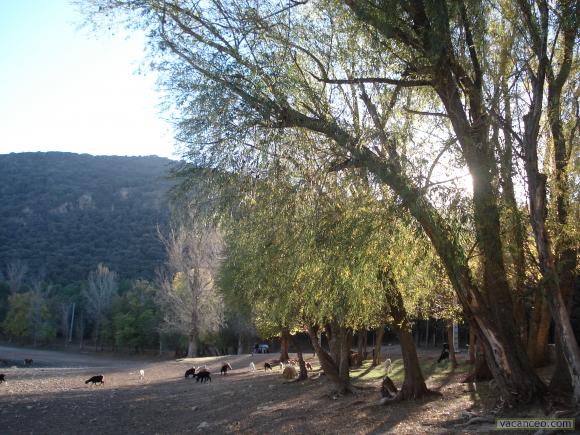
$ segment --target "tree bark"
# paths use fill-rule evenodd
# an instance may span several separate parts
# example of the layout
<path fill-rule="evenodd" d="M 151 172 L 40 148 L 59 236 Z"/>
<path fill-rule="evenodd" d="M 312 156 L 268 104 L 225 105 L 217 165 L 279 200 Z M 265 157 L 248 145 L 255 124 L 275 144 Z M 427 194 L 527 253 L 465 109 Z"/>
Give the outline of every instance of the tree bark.
<path fill-rule="evenodd" d="M 419 399 L 430 393 L 426 386 L 417 354 L 415 343 L 412 336 L 410 324 L 401 293 L 398 289 L 396 283 L 387 269 L 380 273 L 382 284 L 390 293 L 388 297 L 391 315 L 394 321 L 393 327 L 398 334 L 402 352 L 405 372 L 403 384 L 397 395 L 397 399 L 402 400 L 414 400 Z"/>
<path fill-rule="evenodd" d="M 190 358 L 194 358 L 198 356 L 198 342 L 197 331 L 190 331 L 189 337 L 188 340 L 188 344 L 187 357 Z"/>
<path fill-rule="evenodd" d="M 449 344 L 449 359 L 452 363 L 452 367 L 455 368 L 457 367 L 457 362 L 455 350 L 454 346 L 453 333 L 453 324 L 451 320 L 449 320 L 447 324 L 446 331 L 447 329 L 447 340 Z"/>
<path fill-rule="evenodd" d="M 358 331 L 357 336 L 357 350 L 359 354 L 364 359 L 363 345 L 364 343 L 363 335 L 363 331 Z"/>
<path fill-rule="evenodd" d="M 293 336 L 289 334 L 289 338 L 293 344 L 296 349 L 299 365 L 299 375 L 297 380 L 300 381 L 308 379 L 308 374 L 305 361 L 303 357 L 302 347 L 297 339 Z"/>
<path fill-rule="evenodd" d="M 330 355 L 334 361 L 338 364 L 340 360 L 341 346 L 339 329 L 338 324 L 335 323 L 331 324 L 327 324 L 325 328 L 326 333 L 328 341 Z"/>
<path fill-rule="evenodd" d="M 237 355 L 239 355 L 243 354 L 243 336 L 241 332 L 239 332 L 238 335 L 237 351 Z"/>
<path fill-rule="evenodd" d="M 362 355 L 363 361 L 367 359 L 368 355 L 368 333 L 365 329 L 363 339 L 363 353 Z"/>
<path fill-rule="evenodd" d="M 475 355 L 476 351 L 475 347 L 476 343 L 476 336 L 473 330 L 473 327 L 469 326 L 469 351 L 467 363 L 470 364 L 474 364 L 475 362 Z"/>
<path fill-rule="evenodd" d="M 569 316 L 571 312 L 576 277 L 577 257 L 577 247 L 568 227 L 571 208 L 570 203 L 570 192 L 568 178 L 568 169 L 573 143 L 567 141 L 564 132 L 561 116 L 561 96 L 563 87 L 569 76 L 571 67 L 574 42 L 574 38 L 578 25 L 578 20 L 574 21 L 570 20 L 563 25 L 564 47 L 560 70 L 556 76 L 548 73 L 548 117 L 554 145 L 554 169 L 555 187 L 554 191 L 558 226 L 558 236 L 556 244 L 556 267 L 559 272 L 559 284 L 563 299 L 567 307 Z M 563 344 L 557 339 L 556 346 L 556 352 L 557 364 L 550 385 L 551 391 L 568 391 L 573 389 L 572 382 L 570 375 L 571 371 L 567 369 Z M 578 337 L 576 333 L 576 341 L 578 344 Z M 572 325 L 575 321 L 571 319 Z"/>
<path fill-rule="evenodd" d="M 527 344 L 527 350 L 530 360 L 534 367 L 541 367 L 547 365 L 549 361 L 547 353 L 551 318 L 549 305 L 540 289 L 536 289 L 536 293 L 534 294 L 533 305 L 530 322 L 530 330 Z"/>
<path fill-rule="evenodd" d="M 340 349 L 340 358 L 338 362 L 339 370 L 339 375 L 342 380 L 346 384 L 350 385 L 350 354 L 352 347 L 352 329 L 344 327 L 340 327 L 339 331 Z"/>
<path fill-rule="evenodd" d="M 430 393 L 426 386 L 419 362 L 414 341 L 412 336 L 408 329 L 403 329 L 398 330 L 399 339 L 401 344 L 405 373 L 403 384 L 397 396 L 400 400 L 416 400 L 421 398 Z"/>
<path fill-rule="evenodd" d="M 308 333 L 322 369 L 328 377 L 336 386 L 340 394 L 352 393 L 352 389 L 350 382 L 346 382 L 339 374 L 339 366 L 332 358 L 329 353 L 321 347 L 318 341 L 318 335 L 315 331 L 315 327 L 309 326 L 308 329 Z"/>
<path fill-rule="evenodd" d="M 412 11 L 411 19 L 415 20 L 419 46 L 431 66 L 432 85 L 442 101 L 459 143 L 473 180 L 473 208 L 478 249 L 481 253 L 482 279 L 481 289 L 473 280 L 465 253 L 456 237 L 440 215 L 405 175 L 398 163 L 396 151 L 387 138 L 383 141 L 390 154 L 388 161 L 382 160 L 367 149 L 353 150 L 355 158 L 387 184 L 398 194 L 403 204 L 421 225 L 431 240 L 444 265 L 468 320 L 476 324 L 487 352 L 500 393 L 509 407 L 542 398 L 546 387 L 534 371 L 518 333 L 514 320 L 511 290 L 506 276 L 500 232 L 497 188 L 494 182 L 497 172 L 493 153 L 486 135 L 489 127 L 483 95 L 483 75 L 473 43 L 468 45 L 473 72 L 473 79 L 465 80 L 468 74 L 456 60 L 450 37 L 448 8 L 442 3 L 426 10 L 424 3 L 418 2 Z M 395 34 L 381 15 L 364 3 L 348 0 L 347 4 L 360 19 L 373 27 L 387 39 L 400 38 L 400 34 Z M 380 121 L 375 123 L 379 132 L 382 127 Z M 466 37 L 471 38 L 471 33 L 466 30 Z M 399 40 L 404 44 L 409 44 L 409 40 Z M 470 113 L 464 109 L 467 101 Z M 370 113 L 373 105 L 367 104 Z"/>
<path fill-rule="evenodd" d="M 281 335 L 281 342 L 280 361 L 282 362 L 286 362 L 289 360 L 289 356 L 288 352 L 289 348 L 290 333 L 288 328 L 282 328 Z"/>
<path fill-rule="evenodd" d="M 546 79 L 549 79 L 548 98 L 548 117 L 555 145 L 556 165 L 565 164 L 565 144 L 562 140 L 559 107 L 562 88 L 569 75 L 578 25 L 578 19 L 563 19 L 560 25 L 564 38 L 562 63 L 558 74 L 554 75 L 548 54 L 547 40 L 549 31 L 549 13 L 547 4 L 543 4 L 538 11 L 539 17 L 538 26 L 532 24 L 531 11 L 527 3 L 521 1 L 518 5 L 526 18 L 525 23 L 532 39 L 532 46 L 537 61 L 532 82 L 530 111 L 523 117 L 524 123 L 523 145 L 525 157 L 524 161 L 527 178 L 530 218 L 539 258 L 540 268 L 543 278 L 542 282 L 556 329 L 556 336 L 560 342 L 563 355 L 566 360 L 574 392 L 574 399 L 576 406 L 580 406 L 580 350 L 574 336 L 564 297 L 561 290 L 556 267 L 556 260 L 552 252 L 552 242 L 546 225 L 547 219 L 547 175 L 539 171 L 538 154 L 538 137 L 542 115 L 542 106 Z M 574 2 L 563 6 L 569 8 L 564 15 L 575 14 Z M 558 184 L 558 179 L 555 191 L 560 190 Z M 565 195 L 560 198 L 565 202 Z M 560 204 L 566 209 L 564 202 Z"/>
<path fill-rule="evenodd" d="M 528 338 L 528 327 L 526 319 L 524 302 L 525 294 L 525 270 L 526 266 L 524 246 L 526 236 L 521 214 L 516 200 L 513 179 L 514 170 L 513 161 L 513 144 L 511 132 L 504 128 L 504 136 L 505 145 L 503 149 L 496 138 L 496 145 L 500 158 L 500 170 L 502 182 L 502 191 L 503 199 L 507 207 L 508 219 L 508 232 L 509 236 L 507 245 L 514 267 L 514 316 L 521 340 L 526 346 Z M 511 101 L 507 76 L 509 75 L 507 68 L 511 44 L 502 50 L 502 70 L 499 87 L 504 103 L 504 116 L 506 125 L 512 126 Z M 494 130 L 498 130 L 499 126 L 496 122 Z M 500 113 L 498 102 L 497 107 L 497 113 Z"/>
<path fill-rule="evenodd" d="M 493 378 L 492 374 L 489 367 L 485 353 L 485 349 L 481 346 L 480 346 L 478 340 L 476 343 L 476 354 L 474 370 L 462 381 L 465 382 L 479 382 L 489 380 Z"/>
<path fill-rule="evenodd" d="M 372 366 L 376 366 L 381 364 L 381 350 L 384 333 L 384 329 L 385 325 L 381 325 L 381 326 L 377 328 L 375 332 L 376 338 L 375 349 L 374 347 Z"/>

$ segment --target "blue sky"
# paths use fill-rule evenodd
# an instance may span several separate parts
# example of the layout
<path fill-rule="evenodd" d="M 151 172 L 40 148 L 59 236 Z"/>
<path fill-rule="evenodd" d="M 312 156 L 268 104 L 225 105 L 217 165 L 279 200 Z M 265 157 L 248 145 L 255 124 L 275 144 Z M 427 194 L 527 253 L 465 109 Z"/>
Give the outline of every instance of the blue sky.
<path fill-rule="evenodd" d="M 155 76 L 151 73 L 144 75 L 135 73 L 143 61 L 144 37 L 140 34 L 128 34 L 119 29 L 91 35 L 88 29 L 78 29 L 82 19 L 76 8 L 66 0 L 0 0 L 0 153 L 31 151 L 63 151 L 101 155 L 156 155 L 172 157 L 174 140 L 170 124 L 164 119 L 158 107 L 160 94 L 155 91 Z"/>

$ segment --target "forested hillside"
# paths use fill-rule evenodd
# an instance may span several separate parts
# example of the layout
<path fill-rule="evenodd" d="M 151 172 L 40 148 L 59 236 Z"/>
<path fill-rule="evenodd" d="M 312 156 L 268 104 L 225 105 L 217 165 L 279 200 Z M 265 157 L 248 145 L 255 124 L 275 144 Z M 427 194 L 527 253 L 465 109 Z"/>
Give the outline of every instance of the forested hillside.
<path fill-rule="evenodd" d="M 0 155 L 0 269 L 17 260 L 27 265 L 29 275 L 43 274 L 47 281 L 63 284 L 86 279 L 90 271 L 100 262 L 118 273 L 121 279 L 152 278 L 164 255 L 162 246 L 157 237 L 157 226 L 165 227 L 169 216 L 167 193 L 172 183 L 167 177 L 172 160 L 154 156 L 140 157 L 97 156 L 51 152 Z"/>

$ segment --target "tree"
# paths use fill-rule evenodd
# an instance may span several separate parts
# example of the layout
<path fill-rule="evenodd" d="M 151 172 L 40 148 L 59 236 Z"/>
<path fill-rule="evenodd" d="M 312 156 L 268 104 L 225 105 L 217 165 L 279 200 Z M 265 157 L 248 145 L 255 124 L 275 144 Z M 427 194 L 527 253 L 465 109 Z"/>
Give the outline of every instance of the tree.
<path fill-rule="evenodd" d="M 125 293 L 115 305 L 113 309 L 113 326 L 115 342 L 117 346 L 127 346 L 132 348 L 136 352 L 143 351 L 148 346 L 154 346 L 158 341 L 158 328 L 160 321 L 159 314 L 155 303 L 154 296 L 157 290 L 149 282 L 142 280 L 138 280 L 133 283 L 130 290 Z"/>
<path fill-rule="evenodd" d="M 273 168 L 282 157 L 294 162 L 299 153 L 319 163 L 322 171 L 363 169 L 396 193 L 398 200 L 421 226 L 439 256 L 468 320 L 476 329 L 504 401 L 511 407 L 543 397 L 545 390 L 526 353 L 513 313 L 512 289 L 507 274 L 501 230 L 501 207 L 494 142 L 490 136 L 491 127 L 502 118 L 493 116 L 488 76 L 495 63 L 483 53 L 499 49 L 504 41 L 494 32 L 500 18 L 493 6 L 477 3 L 380 1 L 308 2 L 263 2 L 251 6 L 243 2 L 205 2 L 184 7 L 180 2 L 123 2 L 102 0 L 94 2 L 100 15 L 123 9 L 133 14 L 129 22 L 147 27 L 169 92 L 180 112 L 178 123 L 180 138 L 191 146 L 190 156 L 198 163 L 230 170 Z M 533 225 L 547 283 L 552 314 L 565 339 L 564 351 L 578 400 L 580 393 L 578 346 L 570 335 L 569 321 L 555 277 L 545 219 L 545 177 L 538 175 L 536 159 L 538 122 L 544 110 L 541 98 L 548 57 L 538 50 L 539 58 L 528 114 L 513 112 L 515 124 L 523 124 L 525 139 L 522 143 L 528 175 Z M 443 158 L 468 168 L 473 181 L 470 201 L 479 263 L 472 264 L 468 249 L 448 221 L 434 190 L 443 180 L 434 181 L 435 168 Z M 521 6 L 525 14 L 541 17 L 539 44 L 531 36 L 534 47 L 540 49 L 571 40 L 557 31 L 560 24 L 575 45 L 577 26 L 569 24 L 577 14 L 577 4 L 571 1 L 538 11 Z M 417 154 L 410 145 L 410 128 L 424 122 L 435 132 L 448 136 L 437 143 L 439 150 L 424 145 L 423 137 Z M 508 14 L 510 27 L 524 44 L 524 37 L 515 16 Z M 315 137 L 318 146 L 306 149 L 300 139 L 305 136 Z M 512 75 L 513 85 L 526 86 L 521 74 Z M 502 124 L 510 133 L 513 127 Z"/>
<path fill-rule="evenodd" d="M 7 281 L 11 291 L 13 293 L 20 291 L 24 281 L 25 276 L 28 271 L 28 267 L 23 261 L 19 260 L 14 260 L 7 264 L 6 269 L 6 281 Z"/>
<path fill-rule="evenodd" d="M 113 298 L 117 292 L 118 286 L 116 273 L 109 270 L 107 266 L 99 264 L 96 270 L 90 272 L 88 277 L 87 286 L 82 288 L 82 293 L 85 303 L 85 311 L 88 317 L 93 321 L 94 325 L 95 349 L 97 349 L 100 339 L 102 344 L 101 336 L 104 323 L 110 314 Z"/>
<path fill-rule="evenodd" d="M 29 315 L 32 295 L 28 292 L 24 293 L 14 293 L 9 296 L 8 299 L 9 308 L 5 319 L 2 325 L 4 330 L 9 336 L 20 337 L 27 337 L 30 335 L 31 327 L 29 320 Z"/>
<path fill-rule="evenodd" d="M 158 297 L 164 317 L 165 330 L 182 333 L 188 336 L 188 357 L 196 357 L 198 353 L 198 342 L 202 334 L 216 330 L 222 324 L 223 312 L 222 300 L 215 290 L 214 283 L 214 276 L 220 263 L 222 244 L 220 236 L 215 228 L 191 215 L 186 215 L 183 222 L 173 227 L 167 236 L 160 235 L 167 252 L 166 269 L 161 273 Z"/>

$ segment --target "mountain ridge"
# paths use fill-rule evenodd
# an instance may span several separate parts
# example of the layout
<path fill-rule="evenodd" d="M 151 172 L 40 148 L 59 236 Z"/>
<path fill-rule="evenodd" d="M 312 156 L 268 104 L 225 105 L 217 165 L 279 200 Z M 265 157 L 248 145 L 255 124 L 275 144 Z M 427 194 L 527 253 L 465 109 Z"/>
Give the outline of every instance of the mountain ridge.
<path fill-rule="evenodd" d="M 62 284 L 86 279 L 89 272 L 102 262 L 118 273 L 121 279 L 153 278 L 157 267 L 164 259 L 163 247 L 157 237 L 157 227 L 165 228 L 169 219 L 168 192 L 175 182 L 169 179 L 170 168 L 178 162 L 158 156 L 96 156 L 85 154 L 51 152 L 0 154 L 0 271 L 11 261 L 22 261 L 28 265 L 30 274 L 46 276 L 49 281 Z"/>

